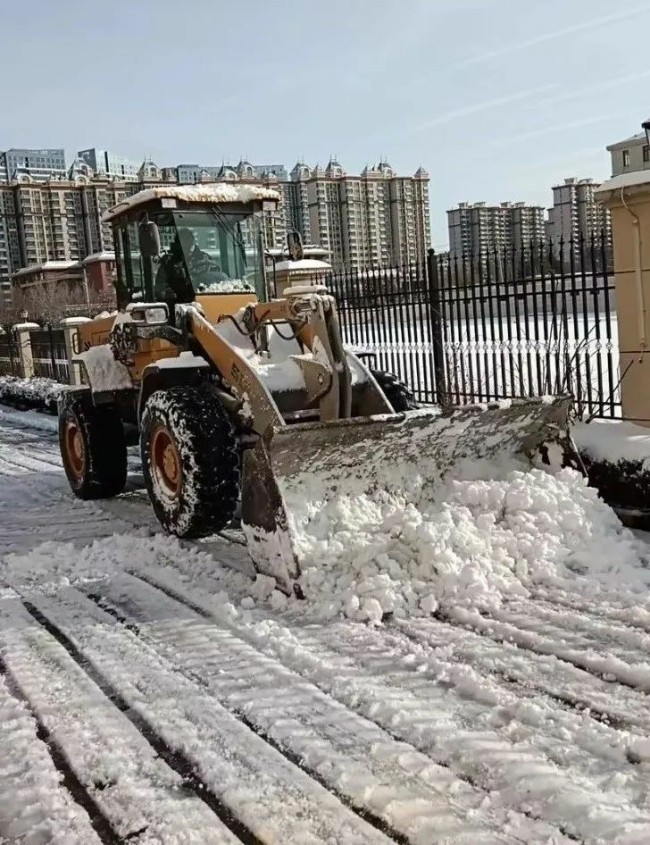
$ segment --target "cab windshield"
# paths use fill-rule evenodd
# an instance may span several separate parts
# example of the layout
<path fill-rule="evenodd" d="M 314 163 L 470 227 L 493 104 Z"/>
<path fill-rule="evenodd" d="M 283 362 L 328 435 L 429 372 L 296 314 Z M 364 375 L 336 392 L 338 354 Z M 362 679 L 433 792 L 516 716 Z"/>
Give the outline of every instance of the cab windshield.
<path fill-rule="evenodd" d="M 166 300 L 171 296 L 180 302 L 192 300 L 196 294 L 218 294 L 248 291 L 263 295 L 263 265 L 260 244 L 260 222 L 256 215 L 230 213 L 226 214 L 212 208 L 205 211 L 172 211 L 153 216 L 160 233 L 161 253 L 154 266 L 154 290 L 157 299 Z"/>

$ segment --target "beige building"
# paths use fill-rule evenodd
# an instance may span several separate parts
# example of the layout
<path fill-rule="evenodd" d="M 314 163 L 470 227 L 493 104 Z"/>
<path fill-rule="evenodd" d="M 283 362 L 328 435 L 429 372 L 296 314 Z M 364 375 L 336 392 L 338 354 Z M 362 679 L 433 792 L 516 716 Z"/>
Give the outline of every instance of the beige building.
<path fill-rule="evenodd" d="M 612 177 L 622 174 L 650 169 L 650 148 L 645 133 L 640 133 L 624 140 L 607 146 L 607 150 L 611 153 Z"/>
<path fill-rule="evenodd" d="M 503 202 L 498 205 L 489 205 L 484 202 L 473 203 L 463 202 L 456 208 L 447 211 L 450 249 L 452 255 L 479 256 L 495 250 L 513 249 L 517 251 L 524 249 L 544 236 L 544 209 L 539 206 L 531 206 L 521 202 Z"/>
<path fill-rule="evenodd" d="M 557 246 L 561 240 L 567 243 L 572 240 L 577 246 L 581 236 L 588 240 L 592 234 L 597 235 L 604 230 L 607 238 L 611 237 L 611 223 L 609 213 L 605 207 L 596 201 L 596 190 L 600 186 L 591 179 L 579 179 L 572 177 L 565 179 L 563 184 L 553 187 L 553 207 L 548 209 L 547 235 Z"/>

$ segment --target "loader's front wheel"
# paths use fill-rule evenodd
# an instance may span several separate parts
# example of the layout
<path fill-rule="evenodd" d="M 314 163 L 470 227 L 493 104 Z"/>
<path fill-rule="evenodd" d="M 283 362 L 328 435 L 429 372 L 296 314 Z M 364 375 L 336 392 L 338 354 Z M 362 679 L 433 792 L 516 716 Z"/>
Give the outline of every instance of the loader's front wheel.
<path fill-rule="evenodd" d="M 63 466 L 71 488 L 77 497 L 88 500 L 114 497 L 124 491 L 127 475 L 127 451 L 122 420 L 116 409 L 110 405 L 94 406 L 89 397 L 70 394 L 63 398 L 59 415 L 59 440 Z"/>
<path fill-rule="evenodd" d="M 240 456 L 235 430 L 218 400 L 208 388 L 180 386 L 154 392 L 147 401 L 142 419 L 140 441 L 144 479 L 156 516 L 165 530 L 179 537 L 194 538 L 208 535 L 220 530 L 230 523 L 235 513 L 240 491 Z"/>

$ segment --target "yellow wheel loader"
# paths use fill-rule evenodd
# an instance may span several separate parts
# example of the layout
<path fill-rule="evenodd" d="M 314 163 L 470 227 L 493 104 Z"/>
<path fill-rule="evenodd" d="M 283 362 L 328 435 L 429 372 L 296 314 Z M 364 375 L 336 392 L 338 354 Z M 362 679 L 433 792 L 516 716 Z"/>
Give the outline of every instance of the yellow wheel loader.
<path fill-rule="evenodd" d="M 73 360 L 82 384 L 66 392 L 59 406 L 60 445 L 65 470 L 74 494 L 85 499 L 115 496 L 125 489 L 128 439 L 138 436 L 146 487 L 158 520 L 169 533 L 188 538 L 210 535 L 229 525 L 238 512 L 256 570 L 276 578 L 279 588 L 290 593 L 301 571 L 287 495 L 309 496 L 317 488 L 320 503 L 339 496 L 341 479 L 354 480 L 354 490 L 370 490 L 386 482 L 376 476 L 377 461 L 400 467 L 431 475 L 431 484 L 445 478 L 459 461 L 489 459 L 505 451 L 530 460 L 565 438 L 570 399 L 525 400 L 493 406 L 410 410 L 403 389 L 390 404 L 391 383 L 377 379 L 361 359 L 344 348 L 334 298 L 320 285 L 289 286 L 278 299 L 268 297 L 263 248 L 263 213 L 277 206 L 276 192 L 256 186 L 214 184 L 159 187 L 137 193 L 109 211 L 117 264 L 118 313 L 80 326 L 80 350 Z"/>

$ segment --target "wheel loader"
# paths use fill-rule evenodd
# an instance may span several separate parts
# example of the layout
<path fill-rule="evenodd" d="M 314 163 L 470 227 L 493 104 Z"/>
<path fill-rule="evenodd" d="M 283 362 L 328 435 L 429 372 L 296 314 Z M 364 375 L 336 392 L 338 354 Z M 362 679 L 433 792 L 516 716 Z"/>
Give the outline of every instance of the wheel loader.
<path fill-rule="evenodd" d="M 375 372 L 343 345 L 334 298 L 322 284 L 289 285 L 278 298 L 270 296 L 263 245 L 264 213 L 276 207 L 278 193 L 262 187 L 216 183 L 192 186 L 171 185 L 140 191 L 106 213 L 113 230 L 117 270 L 118 313 L 82 324 L 79 333 L 79 351 L 72 360 L 81 384 L 66 391 L 59 405 L 59 436 L 64 469 L 74 494 L 85 499 L 117 496 L 126 486 L 128 443 L 139 440 L 145 484 L 156 516 L 165 530 L 179 537 L 195 538 L 220 532 L 239 515 L 256 571 L 275 577 L 279 588 L 290 594 L 300 575 L 300 557 L 286 495 L 289 488 L 294 496 L 318 489 L 321 503 L 340 495 L 342 478 L 353 479 L 357 491 L 387 484 L 376 472 L 377 461 L 431 475 L 431 484 L 445 478 L 460 461 L 489 459 L 506 450 L 530 462 L 566 437 L 569 397 L 519 401 L 487 407 L 413 408 L 407 390 Z"/>

